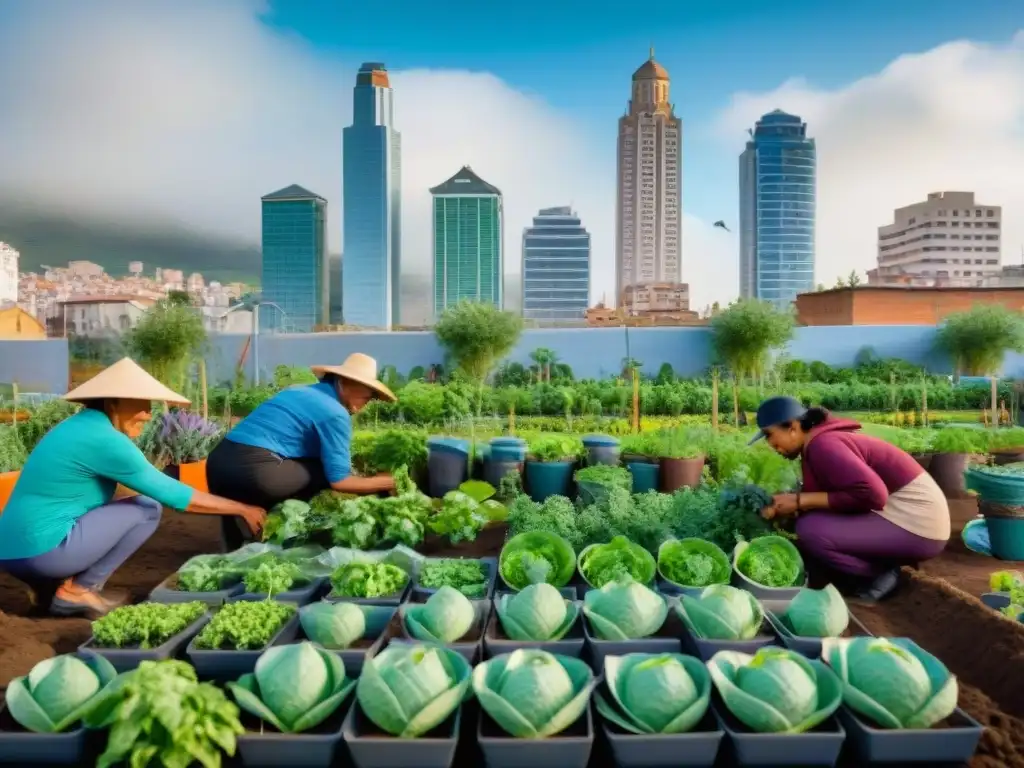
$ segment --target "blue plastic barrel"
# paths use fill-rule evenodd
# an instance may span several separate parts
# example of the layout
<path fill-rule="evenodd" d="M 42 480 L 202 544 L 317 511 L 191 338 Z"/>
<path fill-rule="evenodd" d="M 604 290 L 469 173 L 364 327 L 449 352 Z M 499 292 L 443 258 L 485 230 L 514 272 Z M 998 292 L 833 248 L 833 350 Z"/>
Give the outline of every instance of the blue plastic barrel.
<path fill-rule="evenodd" d="M 549 497 L 555 495 L 569 496 L 574 463 L 568 461 L 560 462 L 545 462 L 527 461 L 526 466 L 526 485 L 528 493 L 533 500 L 540 503 Z"/>
<path fill-rule="evenodd" d="M 588 454 L 588 461 L 590 465 L 600 464 L 616 466 L 619 464 L 620 452 L 620 444 L 616 438 L 605 435 L 590 435 L 582 437 L 582 442 Z"/>
<path fill-rule="evenodd" d="M 632 462 L 626 465 L 633 478 L 633 484 L 632 489 L 633 493 L 642 493 L 658 490 L 659 484 L 659 474 L 660 468 L 658 464 L 647 462 Z"/>
<path fill-rule="evenodd" d="M 489 444 L 490 450 L 490 459 L 497 461 L 505 461 L 520 462 L 524 461 L 526 453 L 526 441 L 522 439 L 514 437 L 496 437 L 491 440 Z"/>
<path fill-rule="evenodd" d="M 470 445 L 467 440 L 447 437 L 432 437 L 427 440 L 428 456 L 428 493 L 435 498 L 440 498 L 450 491 L 456 489 L 469 478 L 468 462 Z"/>
<path fill-rule="evenodd" d="M 1024 559 L 1024 518 L 994 517 L 987 517 L 985 521 L 987 526 L 992 554 L 997 558 L 1004 560 L 1019 561 Z"/>

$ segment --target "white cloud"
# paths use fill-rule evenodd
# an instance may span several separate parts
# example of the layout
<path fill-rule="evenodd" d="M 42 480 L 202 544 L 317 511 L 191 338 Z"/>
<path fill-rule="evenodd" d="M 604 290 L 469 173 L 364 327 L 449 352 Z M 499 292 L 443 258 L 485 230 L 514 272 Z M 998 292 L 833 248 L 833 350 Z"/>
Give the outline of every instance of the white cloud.
<path fill-rule="evenodd" d="M 1024 184 L 1020 183 L 1024 160 L 1024 33 L 1019 33 L 1009 44 L 995 46 L 955 41 L 921 54 L 901 56 L 879 73 L 833 91 L 818 89 L 803 80 L 791 80 L 770 93 L 738 93 L 718 122 L 721 135 L 732 136 L 751 125 L 760 115 L 777 108 L 802 116 L 818 144 L 817 278 L 828 285 L 854 268 L 861 272 L 875 266 L 877 227 L 892 222 L 892 209 L 923 200 L 928 192 L 951 190 L 975 191 L 980 202 L 1004 207 L 1003 263 L 1019 263 L 1024 242 Z"/>

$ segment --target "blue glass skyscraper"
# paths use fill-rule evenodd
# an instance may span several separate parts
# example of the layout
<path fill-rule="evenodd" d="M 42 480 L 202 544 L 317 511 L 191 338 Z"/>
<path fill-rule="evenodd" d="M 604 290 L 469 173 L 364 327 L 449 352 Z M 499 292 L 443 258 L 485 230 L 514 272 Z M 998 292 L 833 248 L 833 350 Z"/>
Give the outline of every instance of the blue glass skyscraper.
<path fill-rule="evenodd" d="M 343 129 L 343 218 L 342 313 L 346 324 L 369 328 L 388 329 L 400 323 L 401 211 L 401 135 L 394 129 L 393 96 L 385 66 L 381 63 L 365 63 L 359 68 L 353 93 L 353 124 Z"/>
<path fill-rule="evenodd" d="M 740 297 L 767 300 L 780 307 L 788 307 L 798 294 L 814 290 L 816 178 L 816 149 L 814 139 L 807 137 L 807 126 L 799 117 L 776 110 L 763 116 L 756 124 L 739 162 L 740 217 Z"/>
<path fill-rule="evenodd" d="M 261 286 L 262 298 L 278 304 L 284 312 L 284 317 L 270 307 L 260 313 L 261 328 L 309 332 L 328 321 L 329 296 L 327 279 L 326 230 L 326 200 L 297 184 L 262 197 L 262 263 Z"/>
<path fill-rule="evenodd" d="M 523 318 L 544 322 L 583 322 L 589 303 L 591 240 L 579 217 L 568 206 L 540 210 L 533 220 L 533 226 L 525 229 L 523 235 Z"/>

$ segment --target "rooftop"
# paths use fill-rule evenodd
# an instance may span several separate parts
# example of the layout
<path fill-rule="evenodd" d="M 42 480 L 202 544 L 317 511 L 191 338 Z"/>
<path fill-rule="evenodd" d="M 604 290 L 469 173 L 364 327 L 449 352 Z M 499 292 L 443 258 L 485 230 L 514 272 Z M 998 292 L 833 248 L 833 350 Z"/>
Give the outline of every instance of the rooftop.
<path fill-rule="evenodd" d="M 498 188 L 484 181 L 468 165 L 462 167 L 459 172 L 441 184 L 430 189 L 431 195 L 468 195 L 472 196 L 487 195 L 501 196 L 501 192 Z"/>
<path fill-rule="evenodd" d="M 649 59 L 636 70 L 632 77 L 633 81 L 647 79 L 657 79 L 670 80 L 667 70 L 654 59 L 654 50 L 652 46 L 650 50 Z"/>
<path fill-rule="evenodd" d="M 267 195 L 260 198 L 264 201 L 297 200 L 317 200 L 326 201 L 322 197 L 298 185 L 294 184 Z"/>

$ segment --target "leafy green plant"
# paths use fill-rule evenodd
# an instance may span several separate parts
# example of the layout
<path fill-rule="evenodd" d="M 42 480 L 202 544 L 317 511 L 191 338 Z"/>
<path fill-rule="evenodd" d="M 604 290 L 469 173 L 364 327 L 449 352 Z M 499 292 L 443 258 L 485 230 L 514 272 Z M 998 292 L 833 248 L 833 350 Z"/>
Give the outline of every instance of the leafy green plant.
<path fill-rule="evenodd" d="M 994 592 L 1009 592 L 1016 588 L 1024 588 L 1024 572 L 1017 570 L 1002 570 L 991 573 L 989 579 L 990 590 Z"/>
<path fill-rule="evenodd" d="M 440 344 L 449 354 L 456 365 L 473 381 L 482 384 L 497 362 L 512 350 L 522 331 L 522 318 L 512 313 L 505 312 L 492 304 L 468 301 L 462 301 L 445 309 L 434 326 L 434 332 Z"/>
<path fill-rule="evenodd" d="M 850 618 L 847 606 L 840 593 L 833 585 L 829 584 L 823 590 L 801 589 L 788 605 L 785 611 L 777 616 L 784 630 L 795 636 L 821 638 L 838 637 L 846 631 Z"/>
<path fill-rule="evenodd" d="M 301 733 L 315 727 L 334 714 L 356 685 L 355 681 L 347 678 L 344 663 L 338 655 L 318 648 L 309 641 L 269 648 L 257 660 L 254 673 L 244 675 L 236 682 L 229 682 L 227 686 L 239 706 L 283 733 Z"/>
<path fill-rule="evenodd" d="M 176 576 L 175 587 L 178 591 L 199 593 L 208 592 L 215 592 L 233 586 L 241 581 L 244 571 L 230 558 L 218 555 L 198 555 L 186 562 L 178 571 Z"/>
<path fill-rule="evenodd" d="M 598 464 L 582 468 L 576 471 L 574 477 L 577 483 L 590 483 L 622 488 L 628 491 L 632 489 L 632 475 L 625 467 Z"/>
<path fill-rule="evenodd" d="M 697 637 L 710 640 L 751 640 L 761 632 L 765 616 L 760 603 L 751 593 L 726 585 L 713 585 L 704 589 L 699 597 L 683 596 L 677 608 L 678 615 Z"/>
<path fill-rule="evenodd" d="M 116 671 L 107 659 L 91 654 L 81 659 L 73 655 L 65 654 L 41 661 L 32 668 L 28 675 L 12 679 L 7 688 L 5 696 L 7 709 L 14 720 L 27 730 L 36 733 L 61 733 L 79 722 L 104 694 L 117 675 Z"/>
<path fill-rule="evenodd" d="M 957 680 L 940 661 L 910 640 L 859 637 L 850 639 L 830 638 L 823 639 L 822 658 L 841 679 L 843 703 L 879 727 L 889 729 L 926 729 L 950 716 L 957 706 L 958 696 Z"/>
<path fill-rule="evenodd" d="M 568 584 L 575 572 L 576 557 L 572 547 L 565 539 L 548 531 L 528 531 L 514 536 L 506 542 L 499 556 L 499 572 L 504 582 L 513 590 L 520 590 L 531 584 L 547 583 L 560 588 Z"/>
<path fill-rule="evenodd" d="M 498 656 L 477 666 L 472 675 L 473 690 L 482 708 L 505 732 L 514 737 L 536 739 L 554 736 L 574 724 L 584 714 L 597 681 L 590 667 L 581 660 L 536 650 L 519 649 L 510 654 Z"/>
<path fill-rule="evenodd" d="M 196 648 L 211 650 L 256 650 L 266 647 L 270 641 L 297 612 L 295 605 L 269 600 L 255 601 L 242 601 L 226 604 L 215 613 L 211 620 L 200 632 L 194 641 Z"/>
<path fill-rule="evenodd" d="M 97 647 L 108 648 L 136 647 L 145 649 L 158 647 L 185 629 L 207 612 L 208 607 L 204 602 L 195 601 L 186 603 L 166 604 L 148 602 L 135 605 L 123 606 L 92 622 L 93 642 Z"/>
<path fill-rule="evenodd" d="M 319 532 L 330 528 L 331 520 L 331 513 L 326 494 L 330 494 L 331 501 L 336 494 L 327 490 L 314 498 L 317 502 L 315 510 L 313 505 L 299 500 L 289 499 L 277 505 L 271 510 L 263 529 L 262 537 L 263 541 L 280 545 L 301 543 L 310 540 Z"/>
<path fill-rule="evenodd" d="M 451 715 L 468 695 L 472 670 L 468 661 L 459 653 L 440 646 L 392 642 L 377 655 L 367 660 L 357 684 L 356 694 L 358 703 L 366 717 L 383 731 L 399 738 L 416 738 L 437 727 Z"/>
<path fill-rule="evenodd" d="M 791 542 L 782 536 L 770 535 L 760 537 L 748 542 L 742 541 L 737 544 L 733 554 L 733 568 L 743 577 L 758 585 L 775 588 L 802 586 L 806 578 L 803 560 L 799 552 Z"/>
<path fill-rule="evenodd" d="M 436 534 L 446 536 L 452 544 L 456 544 L 465 541 L 474 541 L 480 531 L 490 520 L 486 510 L 468 494 L 460 490 L 453 490 L 445 494 L 441 506 L 428 521 L 430 529 Z"/>
<path fill-rule="evenodd" d="M 468 597 L 475 598 L 482 598 L 486 596 L 489 580 L 489 574 L 483 563 L 479 560 L 455 558 L 428 560 L 422 564 L 417 576 L 418 586 L 428 589 L 438 589 L 445 586 L 453 587 Z"/>
<path fill-rule="evenodd" d="M 331 597 L 373 598 L 389 597 L 400 593 L 408 583 L 409 575 L 405 570 L 391 563 L 378 562 L 374 563 L 364 563 L 355 562 L 344 564 L 335 569 L 329 578 L 332 586 Z"/>
<path fill-rule="evenodd" d="M 719 651 L 707 664 L 713 682 L 727 709 L 748 728 L 759 733 L 804 733 L 818 726 L 834 713 L 842 702 L 842 688 L 839 680 L 829 667 L 819 661 L 806 659 L 796 652 L 778 648 L 763 648 L 753 656 L 731 651 Z"/>
<path fill-rule="evenodd" d="M 528 442 L 528 454 L 534 461 L 543 462 L 559 462 L 574 461 L 584 454 L 583 442 L 577 437 L 570 435 L 549 435 L 540 436 Z"/>
<path fill-rule="evenodd" d="M 261 562 L 255 567 L 245 572 L 243 582 L 247 593 L 263 595 L 278 595 L 309 581 L 303 574 L 302 569 L 297 563 L 285 559 L 273 558 Z"/>
<path fill-rule="evenodd" d="M 656 435 L 648 433 L 642 433 L 625 436 L 620 440 L 620 449 L 623 456 L 631 455 L 650 458 L 654 458 L 659 456 L 661 445 L 660 438 Z"/>
<path fill-rule="evenodd" d="M 595 695 L 595 702 L 599 713 L 608 720 L 628 732 L 636 734 L 675 734 L 691 732 L 701 721 L 707 712 L 710 701 L 711 679 L 705 665 L 696 658 L 680 654 L 660 654 L 633 653 L 623 656 L 607 656 L 603 662 L 608 698 L 599 689 Z"/>
<path fill-rule="evenodd" d="M 654 557 L 642 547 L 630 541 L 625 536 L 616 536 L 608 544 L 596 544 L 588 546 L 580 552 L 577 562 L 579 572 L 590 586 L 598 588 L 627 576 L 642 584 L 648 584 L 653 581 L 656 571 L 656 563 Z"/>
<path fill-rule="evenodd" d="M 85 718 L 85 724 L 92 729 L 110 729 L 106 749 L 96 762 L 97 768 L 111 768 L 122 765 L 136 766 L 161 765 L 171 768 L 184 768 L 197 762 L 205 768 L 220 768 L 222 752 L 232 757 L 236 749 L 236 738 L 245 731 L 239 720 L 239 710 L 217 686 L 198 682 L 195 670 L 187 663 L 175 660 L 141 662 L 138 668 L 120 677 Z"/>
<path fill-rule="evenodd" d="M 136 325 L 127 335 L 125 339 L 129 355 L 140 362 L 152 375 L 175 391 L 181 391 L 186 383 L 189 366 L 200 354 L 208 339 L 202 318 L 194 309 L 163 300 L 148 309 Z"/>
<path fill-rule="evenodd" d="M 427 519 L 433 510 L 431 499 L 416 490 L 396 496 L 384 498 L 373 496 L 352 497 L 326 490 L 311 501 L 312 511 L 323 516 L 325 525 L 331 528 L 333 544 L 339 546 L 368 550 L 389 542 L 402 544 L 412 547 L 423 541 Z"/>
<path fill-rule="evenodd" d="M 936 431 L 931 448 L 935 453 L 960 454 L 983 454 L 988 452 L 988 442 L 989 436 L 987 432 L 980 429 L 946 427 Z"/>
<path fill-rule="evenodd" d="M 495 608 L 504 633 L 510 640 L 539 642 L 561 640 L 574 626 L 579 616 L 579 607 L 575 602 L 564 598 L 556 588 L 546 583 L 530 584 L 518 593 L 502 595 L 495 603 Z"/>
<path fill-rule="evenodd" d="M 658 573 L 668 582 L 684 587 L 705 587 L 715 584 L 728 584 L 731 576 L 731 564 L 725 552 L 712 542 L 700 538 L 668 539 L 658 548 L 657 561 Z"/>
<path fill-rule="evenodd" d="M 1024 351 L 1024 317 L 1017 311 L 998 303 L 975 304 L 970 310 L 946 316 L 936 335 L 936 347 L 950 355 L 959 372 L 972 375 L 988 375 L 997 372 L 1006 353 L 1010 351 Z"/>
<path fill-rule="evenodd" d="M 303 633 L 311 641 L 329 650 L 340 650 L 348 648 L 369 635 L 374 629 L 381 630 L 395 613 L 394 607 L 363 605 L 345 601 L 334 602 L 328 601 L 318 601 L 299 608 L 299 618 Z"/>
<path fill-rule="evenodd" d="M 664 597 L 645 586 L 627 577 L 617 582 L 611 582 L 598 589 L 585 593 L 583 611 L 593 632 L 599 639 L 616 641 L 645 638 L 657 633 L 664 624 L 668 613 L 668 605 Z"/>
<path fill-rule="evenodd" d="M 420 641 L 444 644 L 454 643 L 466 635 L 476 622 L 477 615 L 473 605 L 467 597 L 452 587 L 443 586 L 422 604 L 408 604 L 402 607 L 405 630 L 409 636 Z"/>

